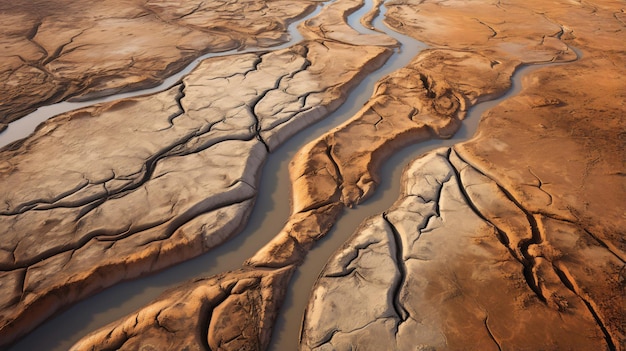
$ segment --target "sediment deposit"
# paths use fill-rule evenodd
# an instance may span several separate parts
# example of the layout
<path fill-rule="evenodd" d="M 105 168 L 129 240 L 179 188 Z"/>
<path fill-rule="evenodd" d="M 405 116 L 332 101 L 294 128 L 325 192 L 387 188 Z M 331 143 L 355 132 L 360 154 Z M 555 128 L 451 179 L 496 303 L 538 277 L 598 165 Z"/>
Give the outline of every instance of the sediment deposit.
<path fill-rule="evenodd" d="M 21 334 L 63 306 L 119 281 L 160 269 L 205 252 L 239 231 L 244 225 L 254 202 L 260 169 L 269 152 L 292 134 L 324 116 L 342 102 L 348 89 L 373 67 L 380 66 L 390 50 L 379 47 L 354 47 L 338 43 L 310 41 L 282 51 L 208 59 L 179 84 L 161 93 L 99 105 L 58 116 L 39 127 L 35 134 L 2 150 L 3 204 L 1 223 L 6 230 L 2 246 L 2 334 L 4 343 Z M 329 59 L 352 55 L 359 50 L 358 59 L 341 60 L 341 65 L 329 65 Z"/>
<path fill-rule="evenodd" d="M 355 347 L 366 349 L 424 350 L 473 348 L 499 350 L 527 348 L 594 350 L 613 349 L 623 335 L 615 315 L 621 313 L 619 303 L 623 301 L 623 289 L 615 280 L 625 262 L 577 224 L 528 211 L 508 190 L 462 159 L 454 149 L 440 149 L 413 162 L 404 172 L 402 195 L 388 211 L 367 220 L 326 265 L 315 286 L 306 314 L 301 338 L 303 350 L 348 349 Z M 590 275 L 603 278 L 596 284 L 591 284 Z M 617 306 L 604 305 L 604 301 L 617 302 Z M 596 293 L 593 298 L 587 291 Z"/>
<path fill-rule="evenodd" d="M 524 76 L 522 91 L 484 114 L 477 136 L 453 147 L 435 150 L 412 162 L 404 172 L 402 194 L 390 209 L 365 221 L 328 262 L 312 291 L 302 326 L 300 349 L 364 349 L 530 349 L 625 350 L 624 312 L 626 247 L 624 243 L 624 117 L 626 110 L 624 8 L 617 2 L 507 1 L 389 1 L 386 24 L 431 45 L 405 67 L 379 80 L 371 99 L 353 118 L 302 148 L 291 161 L 292 211 L 281 231 L 238 269 L 183 284 L 139 310 L 88 335 L 74 346 L 73 350 L 158 348 L 179 349 L 263 350 L 269 345 L 272 328 L 291 278 L 313 245 L 327 234 L 343 212 L 369 198 L 382 180 L 377 171 L 385 158 L 405 145 L 454 134 L 473 105 L 505 94 L 513 75 L 525 65 L 543 65 Z M 203 253 L 241 229 L 254 203 L 258 172 L 266 157 L 289 136 L 338 107 L 350 87 L 390 55 L 397 42 L 381 33 L 360 33 L 349 26 L 346 17 L 361 5 L 356 0 L 338 0 L 299 27 L 307 41 L 287 49 L 210 59 L 175 86 L 162 93 L 104 104 L 59 116 L 41 126 L 32 137 L 0 151 L 4 209 L 0 218 L 9 229 L 2 244 L 3 342 L 9 342 L 61 307 L 104 287 Z M 374 11 L 362 23 L 370 27 Z"/>
<path fill-rule="evenodd" d="M 461 27 L 451 24 L 473 9 L 460 2 L 452 6 L 430 2 L 413 12 L 420 20 L 397 19 L 410 13 L 407 2 L 389 13 L 393 24 L 432 44 L 459 48 L 484 46 L 497 40 L 496 53 L 507 43 L 511 32 L 502 35 L 513 22 L 490 19 L 484 13 L 517 12 L 530 10 L 563 29 L 558 38 L 581 49 L 583 55 L 577 63 L 549 66 L 525 76 L 522 94 L 505 101 L 484 115 L 477 136 L 468 142 L 431 153 L 414 162 L 405 171 L 402 194 L 391 209 L 364 222 L 350 240 L 328 262 L 313 290 L 301 334 L 301 349 L 370 349 L 427 350 L 472 348 L 502 350 L 528 348 L 621 350 L 625 348 L 624 314 L 625 278 L 624 215 L 624 105 L 614 102 L 625 99 L 626 88 L 619 78 L 625 71 L 613 63 L 625 60 L 624 50 L 615 48 L 617 38 L 625 38 L 622 21 L 616 20 L 623 10 L 611 3 L 579 4 L 499 3 Z M 511 50 L 506 55 L 520 54 L 532 60 L 535 51 Z M 481 39 L 461 34 L 474 31 Z M 460 37 L 473 41 L 465 43 L 454 40 Z M 488 40 L 485 26 L 492 32 Z"/>
<path fill-rule="evenodd" d="M 268 47 L 288 41 L 287 24 L 313 10 L 316 5 L 316 1 L 246 0 L 233 2 L 213 1 L 151 1 L 135 0 L 89 1 L 85 2 L 39 0 L 24 2 L 0 1 L 0 21 L 3 25 L 0 36 L 0 97 L 0 126 L 23 116 L 38 107 L 72 98 L 86 98 L 153 86 L 206 52 L 217 52 L 246 47 Z"/>

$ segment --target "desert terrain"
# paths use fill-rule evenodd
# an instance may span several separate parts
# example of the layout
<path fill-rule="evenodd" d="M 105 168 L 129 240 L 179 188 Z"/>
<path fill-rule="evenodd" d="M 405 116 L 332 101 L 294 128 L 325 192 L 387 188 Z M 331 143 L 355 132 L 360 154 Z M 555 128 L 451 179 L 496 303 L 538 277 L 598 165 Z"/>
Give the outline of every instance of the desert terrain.
<path fill-rule="evenodd" d="M 21 4 L 0 0 L 0 77 L 0 122 L 8 141 L 0 149 L 0 345 L 11 350 L 46 349 L 98 350 L 111 349 L 142 350 L 626 350 L 626 239 L 626 121 L 626 6 L 621 1 L 532 1 L 368 0 L 300 1 L 281 0 L 195 1 L 119 0 L 100 2 L 38 0 Z M 67 104 L 66 111 L 52 113 L 33 130 L 17 130 L 39 107 Z"/>

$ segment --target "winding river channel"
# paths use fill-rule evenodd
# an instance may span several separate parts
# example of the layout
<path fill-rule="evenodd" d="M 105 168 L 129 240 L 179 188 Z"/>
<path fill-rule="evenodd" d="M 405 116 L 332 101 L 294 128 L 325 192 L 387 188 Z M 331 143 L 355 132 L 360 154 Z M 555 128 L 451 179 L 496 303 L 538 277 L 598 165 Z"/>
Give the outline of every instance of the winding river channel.
<path fill-rule="evenodd" d="M 383 67 L 367 77 L 351 94 L 343 106 L 322 121 L 297 134 L 271 154 L 263 169 L 258 198 L 254 210 L 244 231 L 224 244 L 206 254 L 150 276 L 119 284 L 82 301 L 48 321 L 13 346 L 10 350 L 65 350 L 86 334 L 143 306 L 167 289 L 197 276 L 208 276 L 239 268 L 244 260 L 252 255 L 279 232 L 290 212 L 288 163 L 298 149 L 353 116 L 369 98 L 377 81 L 384 76 L 408 64 L 426 45 L 409 37 L 389 30 L 383 23 L 385 6 L 373 23 L 375 27 L 398 40 L 402 45 Z M 385 211 L 395 200 L 399 193 L 401 172 L 405 164 L 425 152 L 443 146 L 449 146 L 469 139 L 474 135 L 481 115 L 487 110 L 520 91 L 522 76 L 543 65 L 523 66 L 515 72 L 510 90 L 498 99 L 480 103 L 470 110 L 461 128 L 452 139 L 434 140 L 413 145 L 396 153 L 386 161 L 380 174 L 383 181 L 373 196 L 355 209 L 346 210 L 329 235 L 322 239 L 308 255 L 304 263 L 296 272 L 275 328 L 270 350 L 297 350 L 299 331 L 303 312 L 315 280 L 328 258 L 352 233 L 364 218 Z M 5 132 L 0 134 L 0 146 L 27 136 L 39 123 L 56 114 L 95 103 L 161 91 L 173 85 L 205 58 L 235 54 L 255 50 L 254 49 L 208 54 L 196 60 L 185 69 L 155 88 L 84 102 L 65 102 L 41 108 L 32 114 L 11 124 Z M 373 0 L 366 0 L 366 5 L 349 16 L 349 24 L 362 33 L 372 33 L 359 23 L 359 19 L 372 9 Z M 273 49 L 287 47 L 302 40 L 296 28 L 298 23 L 319 14 L 321 6 L 315 11 L 289 27 L 291 41 Z"/>

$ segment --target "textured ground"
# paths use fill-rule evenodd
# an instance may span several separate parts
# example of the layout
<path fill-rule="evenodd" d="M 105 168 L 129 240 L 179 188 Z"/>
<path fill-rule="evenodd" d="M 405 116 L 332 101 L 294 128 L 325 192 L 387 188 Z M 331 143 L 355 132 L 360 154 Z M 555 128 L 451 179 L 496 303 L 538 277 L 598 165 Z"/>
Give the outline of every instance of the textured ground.
<path fill-rule="evenodd" d="M 405 170 L 401 198 L 387 211 L 362 224 L 353 237 L 328 262 L 314 289 L 306 314 L 301 339 L 303 349 L 335 350 L 358 348 L 367 350 L 398 349 L 398 350 L 493 349 L 493 350 L 550 349 L 551 350 L 624 350 L 625 342 L 624 47 L 616 42 L 624 39 L 622 12 L 617 3 L 560 5 L 525 3 L 519 7 L 500 2 L 489 11 L 482 12 L 474 28 L 478 33 L 487 25 L 493 35 L 483 43 L 479 39 L 466 43 L 453 40 L 473 27 L 468 22 L 456 33 L 449 21 L 459 21 L 458 15 L 476 10 L 460 3 L 449 6 L 425 3 L 419 6 L 420 26 L 411 26 L 409 12 L 404 4 L 394 14 L 390 22 L 437 47 L 486 47 L 495 41 L 500 48 L 509 38 L 515 21 L 502 20 L 504 13 L 519 14 L 527 7 L 564 30 L 556 37 L 580 49 L 583 57 L 571 64 L 550 66 L 527 75 L 521 95 L 509 99 L 483 116 L 477 137 L 452 149 L 437 150 L 416 161 Z M 430 32 L 433 28 L 421 25 L 426 17 L 447 29 L 441 37 Z M 532 49 L 508 52 L 507 54 L 533 55 Z"/>
<path fill-rule="evenodd" d="M 268 153 L 294 133 L 336 109 L 345 98 L 345 93 L 372 69 L 380 66 L 391 52 L 384 46 L 356 46 L 317 38 L 281 51 L 208 59 L 178 84 L 161 93 L 102 104 L 61 115 L 45 123 L 29 138 L 11 145 L 1 151 L 4 203 L 0 220 L 4 228 L 1 281 L 2 297 L 2 341 L 7 342 L 22 334 L 62 307 L 114 283 L 165 267 L 205 252 L 239 231 L 245 224 L 256 196 L 259 171 Z M 396 41 L 388 40 L 383 44 L 394 46 Z"/>
<path fill-rule="evenodd" d="M 303 321 L 301 349 L 483 349 L 506 350 L 531 349 L 624 350 L 625 248 L 624 117 L 626 110 L 624 8 L 619 2 L 501 1 L 391 1 L 386 21 L 391 27 L 432 45 L 405 67 L 381 79 L 368 103 L 349 121 L 300 149 L 290 164 L 293 210 L 282 231 L 237 270 L 183 284 L 144 308 L 85 337 L 73 349 L 265 349 L 291 277 L 312 246 L 327 233 L 344 210 L 369 198 L 381 181 L 377 171 L 383 159 L 406 144 L 453 135 L 473 104 L 505 94 L 515 70 L 526 64 L 544 65 L 523 77 L 523 90 L 484 115 L 476 138 L 450 148 L 436 150 L 416 160 L 405 170 L 402 195 L 390 209 L 365 221 L 329 261 L 315 285 Z M 383 34 L 362 34 L 346 25 L 346 15 L 359 7 L 360 1 L 339 0 L 299 27 L 307 41 L 284 50 L 208 59 L 169 91 L 105 104 L 61 115 L 45 123 L 28 139 L 0 150 L 3 237 L 0 278 L 2 343 L 8 343 L 63 306 L 121 280 L 131 278 L 206 252 L 244 227 L 255 198 L 258 172 L 269 153 L 294 133 L 338 107 L 347 90 L 372 69 L 381 65 L 397 42 Z M 140 8 L 160 9 L 168 23 L 204 21 L 216 12 L 199 5 L 186 12 L 163 3 L 147 3 Z M 285 22 L 308 10 L 308 4 L 295 8 L 278 6 L 281 26 L 257 28 L 245 38 L 281 37 Z M 31 107 L 9 107 L 18 114 Z M 252 19 L 242 16 L 242 28 Z M 231 27 L 223 33 L 242 33 Z"/>
<path fill-rule="evenodd" d="M 367 220 L 326 266 L 314 290 L 307 313 L 302 337 L 303 349 L 349 349 L 354 346 L 368 350 L 385 349 L 409 350 L 462 349 L 466 347 L 483 350 L 516 349 L 562 349 L 595 350 L 607 349 L 603 331 L 586 305 L 589 298 L 570 287 L 588 278 L 572 269 L 577 263 L 593 256 L 597 263 L 586 266 L 610 278 L 622 263 L 591 238 L 581 237 L 575 225 L 528 213 L 507 190 L 463 160 L 454 150 L 440 149 L 416 161 L 405 171 L 401 196 L 390 210 Z M 569 253 L 577 240 L 583 254 Z M 538 238 L 533 236 L 531 226 L 537 226 Z M 615 302 L 620 297 L 608 294 Z"/>
<path fill-rule="evenodd" d="M 254 202 L 260 168 L 270 150 L 291 134 L 337 107 L 344 97 L 343 93 L 363 72 L 363 67 L 380 65 L 388 51 L 378 47 L 361 48 L 358 60 L 343 60 L 347 64 L 329 66 L 325 58 L 352 55 L 356 49 L 346 45 L 311 41 L 288 49 L 261 55 L 252 54 L 208 60 L 176 86 L 162 93 L 102 105 L 62 115 L 46 123 L 29 139 L 3 150 L 4 207 L 0 220 L 6 231 L 2 245 L 3 335 L 10 335 L 9 330 L 27 328 L 64 305 L 113 283 L 164 267 L 207 251 L 241 229 Z M 334 79 L 320 79 L 323 74 Z"/>
<path fill-rule="evenodd" d="M 171 74 L 181 69 L 202 53 L 223 51 L 251 46 L 266 47 L 287 41 L 286 24 L 313 10 L 316 1 L 269 1 L 245 0 L 233 2 L 223 1 L 183 1 L 121 0 L 106 1 L 42 0 L 19 2 L 1 0 L 0 5 L 0 45 L 2 49 L 0 53 L 0 123 L 4 124 L 21 117 L 38 107 L 71 98 L 82 98 L 112 94 L 117 92 L 155 85 Z"/>

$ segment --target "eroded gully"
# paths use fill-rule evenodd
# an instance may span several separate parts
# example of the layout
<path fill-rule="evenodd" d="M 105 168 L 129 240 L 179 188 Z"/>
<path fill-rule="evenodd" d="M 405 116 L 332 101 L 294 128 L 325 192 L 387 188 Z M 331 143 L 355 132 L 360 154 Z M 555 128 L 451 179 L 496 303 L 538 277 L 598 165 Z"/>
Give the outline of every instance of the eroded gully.
<path fill-rule="evenodd" d="M 383 67 L 367 77 L 353 90 L 345 103 L 336 111 L 322 121 L 297 134 L 272 153 L 264 167 L 255 208 L 244 231 L 227 242 L 206 254 L 150 276 L 119 284 L 76 304 L 64 312 L 49 320 L 13 346 L 10 350 L 31 350 L 35 349 L 66 350 L 81 337 L 145 305 L 164 291 L 195 277 L 212 275 L 239 268 L 244 260 L 252 255 L 279 232 L 290 212 L 290 189 L 288 163 L 298 149 L 353 116 L 369 98 L 377 81 L 384 76 L 408 64 L 426 45 L 409 37 L 389 30 L 383 23 L 385 7 L 372 24 L 397 40 L 403 45 Z M 409 161 L 426 152 L 439 147 L 448 146 L 467 140 L 474 136 L 481 113 L 521 91 L 521 77 L 543 65 L 523 66 L 515 72 L 510 90 L 498 99 L 481 103 L 471 108 L 459 131 L 451 139 L 423 142 L 403 149 L 386 160 L 380 173 L 382 182 L 373 196 L 355 209 L 347 210 L 326 237 L 320 241 L 308 255 L 303 265 L 296 271 L 275 328 L 270 350 L 297 350 L 300 323 L 314 282 L 328 258 L 352 233 L 366 217 L 383 212 L 395 201 L 399 193 L 401 170 Z M 0 134 L 0 146 L 28 135 L 41 122 L 53 115 L 95 103 L 115 100 L 121 98 L 153 93 L 168 88 L 192 70 L 204 58 L 254 51 L 248 50 L 205 55 L 177 74 L 169 78 L 159 87 L 80 103 L 66 102 L 42 108 L 30 115 L 11 124 L 6 132 Z M 350 26 L 363 33 L 372 32 L 360 25 L 359 20 L 374 6 L 372 0 L 366 0 L 366 5 L 349 16 Z M 289 26 L 291 41 L 271 50 L 290 46 L 300 41 L 301 37 L 296 29 L 298 23 L 319 13 L 320 6 L 311 15 Z"/>

